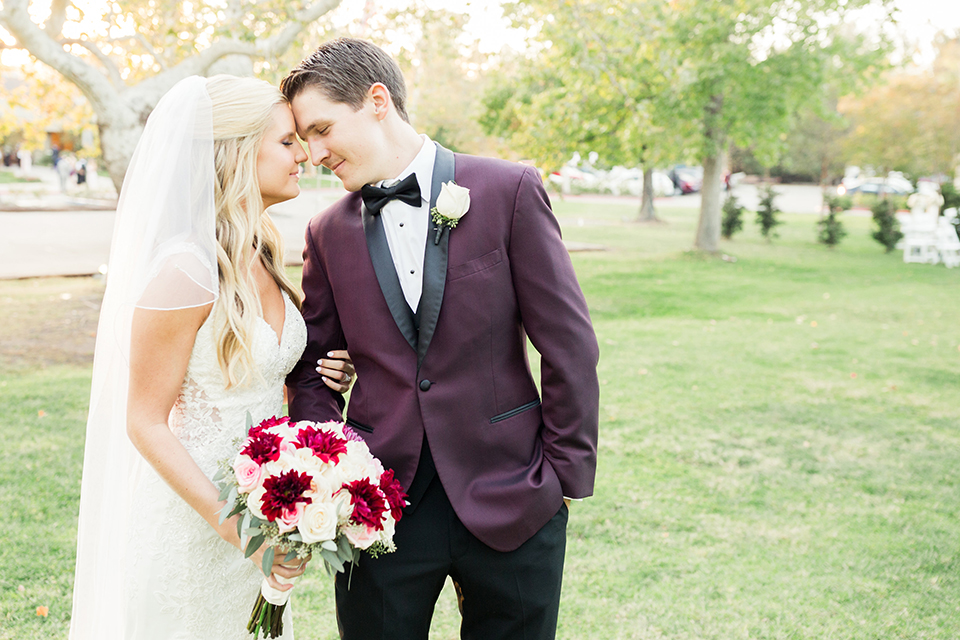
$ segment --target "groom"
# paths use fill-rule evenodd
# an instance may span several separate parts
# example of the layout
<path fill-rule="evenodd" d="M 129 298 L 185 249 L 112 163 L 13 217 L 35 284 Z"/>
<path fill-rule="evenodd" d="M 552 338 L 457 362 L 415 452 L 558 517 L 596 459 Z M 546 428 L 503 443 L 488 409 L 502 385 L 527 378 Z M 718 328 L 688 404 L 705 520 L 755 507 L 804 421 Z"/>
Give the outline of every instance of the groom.
<path fill-rule="evenodd" d="M 568 499 L 593 494 L 598 426 L 598 348 L 588 311 L 537 171 L 523 165 L 453 153 L 415 132 L 406 115 L 404 82 L 396 62 L 365 40 L 342 39 L 325 43 L 285 78 L 280 87 L 292 104 L 298 133 L 308 146 L 312 163 L 332 169 L 351 193 L 309 222 L 303 271 L 304 313 L 309 333 L 307 351 L 287 380 L 293 420 L 340 420 L 344 400 L 323 384 L 316 362 L 333 349 L 348 348 L 358 373 L 346 420 L 407 489 L 409 502 L 395 531 L 396 553 L 361 560 L 349 580 L 341 573 L 336 582 L 337 615 L 342 639 L 427 640 L 434 604 L 448 575 L 454 580 L 461 601 L 462 637 L 488 640 L 555 637 L 564 557 Z M 527 336 L 541 355 L 542 394 L 538 394 L 527 360 Z M 460 216 L 455 228 L 431 218 L 435 207 L 451 221 Z M 455 197 L 437 197 L 448 189 Z"/>

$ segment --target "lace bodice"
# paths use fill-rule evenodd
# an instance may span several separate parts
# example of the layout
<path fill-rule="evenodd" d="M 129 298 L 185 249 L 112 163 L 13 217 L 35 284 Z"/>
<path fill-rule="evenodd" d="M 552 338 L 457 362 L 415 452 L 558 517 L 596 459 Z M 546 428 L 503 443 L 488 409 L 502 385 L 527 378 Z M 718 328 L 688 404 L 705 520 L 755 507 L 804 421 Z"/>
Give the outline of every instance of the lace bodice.
<path fill-rule="evenodd" d="M 245 434 L 246 413 L 249 411 L 255 423 L 280 412 L 283 402 L 283 381 L 303 352 L 306 342 L 306 329 L 301 315 L 288 296 L 283 293 L 286 312 L 279 345 L 276 333 L 265 320 L 259 317 L 252 351 L 259 375 L 253 375 L 247 384 L 229 389 L 225 388 L 224 378 L 217 357 L 217 346 L 210 316 L 198 332 L 181 392 L 171 414 L 170 427 L 208 477 L 215 473 L 218 462 L 235 454 L 235 440 Z"/>
<path fill-rule="evenodd" d="M 138 490 L 131 530 L 131 553 L 127 575 L 128 605 L 126 620 L 126 637 L 142 640 L 247 640 L 250 636 L 244 629 L 263 577 L 258 568 L 237 549 L 223 540 L 203 518 L 169 488 L 150 467 Z M 216 343 L 210 319 L 199 329 L 179 396 L 170 415 L 169 426 L 208 478 L 215 474 L 220 460 L 232 458 L 237 453 L 236 440 L 244 435 L 248 410 L 256 423 L 282 410 L 284 378 L 300 357 L 306 344 L 306 329 L 301 314 L 285 293 L 285 317 L 280 340 L 267 322 L 259 319 L 254 339 L 253 356 L 259 375 L 243 386 L 226 389 L 216 353 Z M 286 607 L 283 640 L 293 640 L 291 606 Z"/>

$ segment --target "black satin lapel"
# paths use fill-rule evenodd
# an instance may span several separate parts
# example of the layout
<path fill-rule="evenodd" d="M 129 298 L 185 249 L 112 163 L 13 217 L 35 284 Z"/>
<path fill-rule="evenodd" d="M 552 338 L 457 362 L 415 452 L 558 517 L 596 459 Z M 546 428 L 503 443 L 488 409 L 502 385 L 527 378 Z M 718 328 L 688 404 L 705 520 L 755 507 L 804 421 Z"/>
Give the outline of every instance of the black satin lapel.
<path fill-rule="evenodd" d="M 413 349 L 417 350 L 417 333 L 409 307 L 405 299 L 395 268 L 380 216 L 372 216 L 365 206 L 361 204 L 362 220 L 367 246 L 380 288 L 390 311 L 398 327 L 406 340 Z"/>
<path fill-rule="evenodd" d="M 425 251 L 423 284 L 420 305 L 420 320 L 419 341 L 417 345 L 418 361 L 418 369 L 423 360 L 435 331 L 442 303 L 448 260 L 448 246 L 451 229 L 445 230 L 438 245 L 434 243 L 436 225 L 430 220 Z M 438 144 L 431 189 L 430 207 L 431 211 L 435 205 L 443 183 L 454 180 L 455 169 L 453 153 Z"/>

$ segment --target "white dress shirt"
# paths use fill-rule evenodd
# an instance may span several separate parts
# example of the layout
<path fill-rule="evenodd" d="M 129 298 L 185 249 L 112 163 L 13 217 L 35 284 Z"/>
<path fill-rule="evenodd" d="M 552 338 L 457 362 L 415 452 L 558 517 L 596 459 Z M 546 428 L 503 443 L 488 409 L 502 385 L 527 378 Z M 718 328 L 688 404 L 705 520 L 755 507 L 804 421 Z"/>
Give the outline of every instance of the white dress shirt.
<path fill-rule="evenodd" d="M 421 195 L 421 202 L 419 207 L 412 206 L 398 200 L 389 201 L 381 211 L 381 218 L 388 245 L 404 296 L 412 311 L 416 312 L 422 292 L 424 255 L 430 219 L 429 208 L 433 172 L 436 156 L 436 147 L 426 135 L 421 135 L 424 144 L 411 163 L 395 179 L 401 180 L 412 174 L 416 173 Z M 383 180 L 377 186 L 396 182 L 393 180 Z"/>

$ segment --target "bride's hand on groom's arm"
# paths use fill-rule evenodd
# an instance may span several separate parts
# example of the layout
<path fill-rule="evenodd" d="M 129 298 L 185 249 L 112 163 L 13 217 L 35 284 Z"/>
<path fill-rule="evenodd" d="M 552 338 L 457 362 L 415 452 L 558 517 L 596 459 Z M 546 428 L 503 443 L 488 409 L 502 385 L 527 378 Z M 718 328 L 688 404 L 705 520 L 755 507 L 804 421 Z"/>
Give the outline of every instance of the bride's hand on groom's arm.
<path fill-rule="evenodd" d="M 316 370 L 321 375 L 324 382 L 328 387 L 339 393 L 345 393 L 350 387 L 355 377 L 355 368 L 346 349 L 327 352 L 327 358 L 318 360 Z"/>

